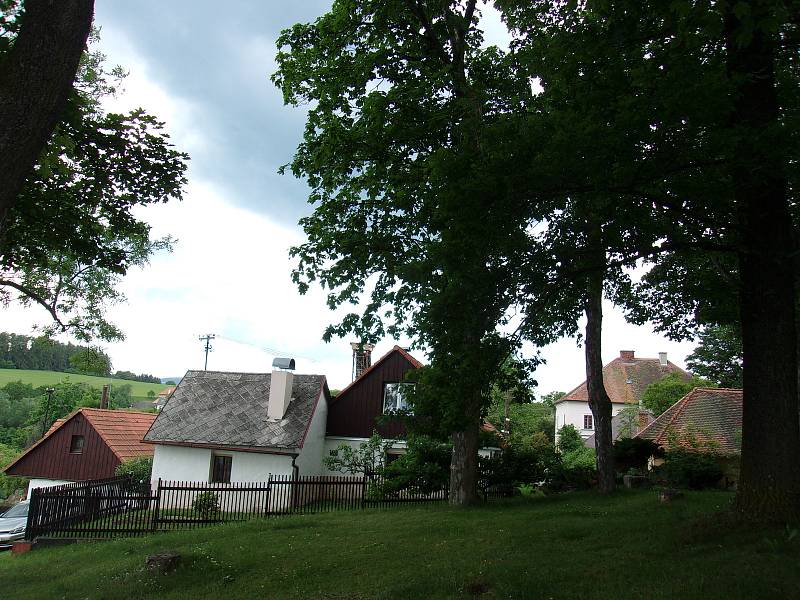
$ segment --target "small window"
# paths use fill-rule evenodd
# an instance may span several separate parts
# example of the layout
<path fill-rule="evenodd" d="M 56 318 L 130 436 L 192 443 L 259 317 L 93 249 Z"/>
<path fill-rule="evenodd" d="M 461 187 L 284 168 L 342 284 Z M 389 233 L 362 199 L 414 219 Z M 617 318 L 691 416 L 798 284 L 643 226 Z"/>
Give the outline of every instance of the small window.
<path fill-rule="evenodd" d="M 399 411 L 406 411 L 411 410 L 407 399 L 409 393 L 415 384 L 412 383 L 386 383 L 384 389 L 384 394 L 383 413 L 391 413 Z"/>
<path fill-rule="evenodd" d="M 394 462 L 404 454 L 403 452 L 387 452 L 385 456 L 384 465 L 388 465 Z"/>
<path fill-rule="evenodd" d="M 211 482 L 216 483 L 230 483 L 232 460 L 232 456 L 216 455 L 212 455 L 212 465 Z"/>
<path fill-rule="evenodd" d="M 591 415 L 584 415 L 584 424 L 583 428 L 588 430 L 592 430 L 593 428 L 593 416 Z"/>
<path fill-rule="evenodd" d="M 84 436 L 80 435 L 73 435 L 71 438 L 70 449 L 70 453 L 77 454 L 82 454 L 84 446 Z"/>

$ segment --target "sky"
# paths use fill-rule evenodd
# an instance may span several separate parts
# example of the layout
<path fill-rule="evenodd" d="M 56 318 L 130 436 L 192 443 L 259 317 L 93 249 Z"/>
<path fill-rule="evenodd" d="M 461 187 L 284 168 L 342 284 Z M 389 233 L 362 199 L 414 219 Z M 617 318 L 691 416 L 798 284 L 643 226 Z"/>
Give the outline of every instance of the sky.
<path fill-rule="evenodd" d="M 278 175 L 278 168 L 289 161 L 302 136 L 306 113 L 301 109 L 283 106 L 282 96 L 268 78 L 275 70 L 276 38 L 281 30 L 298 22 L 310 21 L 325 12 L 330 1 L 233 0 L 222 4 L 205 0 L 136 1 L 99 0 L 94 21 L 101 28 L 99 48 L 106 54 L 108 67 L 119 64 L 129 71 L 121 94 L 105 103 L 107 110 L 121 112 L 140 107 L 164 121 L 176 147 L 191 155 L 184 201 L 143 208 L 136 215 L 151 224 L 154 237 L 170 235 L 177 240 L 173 253 L 157 253 L 146 268 L 129 272 L 120 287 L 129 301 L 110 310 L 109 316 L 127 335 L 123 342 L 102 345 L 117 369 L 177 378 L 190 369 L 203 369 L 204 355 L 201 335 L 216 334 L 208 360 L 208 369 L 247 372 L 268 372 L 274 355 L 295 357 L 299 373 L 326 374 L 331 388 L 342 388 L 351 381 L 351 339 L 335 339 L 327 344 L 321 340 L 325 326 L 337 319 L 325 305 L 325 295 L 318 287 L 302 297 L 291 282 L 292 261 L 287 251 L 305 239 L 297 220 L 310 212 L 307 185 L 289 175 Z M 671 342 L 648 327 L 628 325 L 620 311 L 606 303 L 602 360 L 611 361 L 622 350 L 634 350 L 639 357 L 657 357 L 663 351 L 680 367 L 695 344 Z M 583 349 L 569 338 L 541 349 L 547 363 L 537 370 L 538 395 L 555 390 L 568 391 L 585 380 Z M 47 324 L 47 313 L 38 307 L 22 309 L 12 306 L 0 309 L 0 330 L 31 334 L 34 326 Z M 484 6 L 482 23 L 488 43 L 507 45 L 508 34 L 494 9 Z M 408 347 L 411 339 L 381 340 L 372 355 L 377 358 L 397 344 Z"/>

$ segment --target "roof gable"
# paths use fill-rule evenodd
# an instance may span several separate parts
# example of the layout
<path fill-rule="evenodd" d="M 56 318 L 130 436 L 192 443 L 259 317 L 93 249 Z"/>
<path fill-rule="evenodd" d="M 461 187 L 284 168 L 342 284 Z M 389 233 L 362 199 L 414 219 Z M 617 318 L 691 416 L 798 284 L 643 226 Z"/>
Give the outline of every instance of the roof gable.
<path fill-rule="evenodd" d="M 268 419 L 268 409 L 271 374 L 200 371 L 188 371 L 144 437 L 149 442 L 183 445 L 202 445 L 256 449 L 277 449 L 294 450 L 302 447 L 309 424 L 321 396 L 328 400 L 327 386 L 324 375 L 293 375 L 292 398 L 283 419 L 279 422 Z"/>
<path fill-rule="evenodd" d="M 690 374 L 671 362 L 667 362 L 667 366 L 662 366 L 658 358 L 626 358 L 618 357 L 603 367 L 604 386 L 612 403 L 623 403 L 638 404 L 646 388 L 651 384 L 671 373 L 679 373 L 688 380 L 692 378 Z M 585 381 L 555 402 L 556 404 L 567 401 L 588 402 L 588 389 Z"/>
<path fill-rule="evenodd" d="M 156 418 L 156 414 L 121 410 L 79 408 L 66 417 L 57 420 L 43 437 L 25 451 L 6 467 L 7 472 L 40 452 L 49 453 L 48 445 L 77 419 L 81 419 L 91 428 L 114 459 L 120 462 L 140 456 L 152 456 L 154 452 L 153 444 L 142 442 L 142 437 Z M 73 477 L 63 476 L 69 480 Z M 35 463 L 40 459 L 34 459 Z"/>
<path fill-rule="evenodd" d="M 695 388 L 668 409 L 647 427 L 636 436 L 651 440 L 664 447 L 668 446 L 673 435 L 680 446 L 689 449 L 701 449 L 709 444 L 724 454 L 738 454 L 740 450 L 740 439 L 742 423 L 742 390 L 726 388 Z M 690 438 L 701 447 L 695 447 Z"/>

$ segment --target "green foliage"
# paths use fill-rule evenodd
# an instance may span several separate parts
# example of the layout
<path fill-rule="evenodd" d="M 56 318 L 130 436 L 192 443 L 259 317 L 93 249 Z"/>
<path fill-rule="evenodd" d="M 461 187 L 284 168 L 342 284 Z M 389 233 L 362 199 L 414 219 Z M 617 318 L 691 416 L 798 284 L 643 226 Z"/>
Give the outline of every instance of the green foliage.
<path fill-rule="evenodd" d="M 712 382 L 696 377 L 687 380 L 679 373 L 670 373 L 661 379 L 649 385 L 641 396 L 642 405 L 652 411 L 655 416 L 659 416 L 676 402 L 696 387 L 716 387 Z"/>
<path fill-rule="evenodd" d="M 0 247 L 0 298 L 5 302 L 18 298 L 23 305 L 37 305 L 48 311 L 53 322 L 45 332 L 69 331 L 80 340 L 122 338 L 122 332 L 104 317 L 108 307 L 125 299 L 115 286 L 131 267 L 144 265 L 155 250 L 170 248 L 170 239 L 151 240 L 149 225 L 133 216 L 137 207 L 181 198 L 188 155 L 172 149 L 162 123 L 139 108 L 125 115 L 103 112 L 101 98 L 114 93 L 115 82 L 123 74 L 120 68 L 104 71 L 102 55 L 93 51 L 84 55 L 67 107 L 4 224 Z M 6 50 L 0 46 L 0 61 Z"/>
<path fill-rule="evenodd" d="M 561 453 L 572 452 L 586 447 L 580 434 L 573 425 L 569 424 L 560 428 L 558 432 L 558 448 Z"/>
<path fill-rule="evenodd" d="M 557 391 L 552 391 L 540 397 L 540 402 L 550 407 L 554 410 L 555 402 L 567 394 L 565 392 Z"/>
<path fill-rule="evenodd" d="M 141 483 L 150 482 L 152 473 L 153 457 L 146 456 L 142 456 L 120 463 L 115 470 L 115 475 L 122 476 L 130 476 L 132 480 Z"/>
<path fill-rule="evenodd" d="M 356 474 L 375 473 L 383 463 L 386 451 L 392 444 L 392 440 L 383 440 L 376 431 L 368 440 L 359 444 L 357 448 L 344 443 L 340 444 L 336 449 L 332 450 L 330 455 L 323 458 L 323 464 L 329 470 L 349 474 Z"/>
<path fill-rule="evenodd" d="M 70 356 L 69 360 L 70 364 L 75 371 L 80 374 L 99 376 L 108 376 L 111 372 L 111 366 L 110 357 L 103 352 L 96 348 L 87 347 L 85 350 L 81 350 Z"/>
<path fill-rule="evenodd" d="M 631 469 L 636 469 L 643 472 L 648 467 L 648 461 L 650 457 L 659 457 L 663 456 L 663 451 L 660 446 L 651 440 L 627 437 L 618 439 L 613 444 L 616 468 L 618 472 L 627 472 Z"/>
<path fill-rule="evenodd" d="M 532 446 L 541 442 L 541 436 L 545 436 L 549 441 L 553 433 L 555 412 L 553 408 L 542 402 L 529 402 L 527 403 L 513 403 L 509 405 L 509 413 L 511 432 L 508 440 L 510 444 L 517 447 Z M 487 420 L 499 430 L 504 429 L 505 413 L 504 402 L 494 399 L 487 412 Z"/>
<path fill-rule="evenodd" d="M 220 507 L 217 494 L 209 491 L 199 493 L 194 501 L 192 506 L 193 510 L 201 514 L 205 518 L 207 518 L 218 511 Z"/>
<path fill-rule="evenodd" d="M 19 449 L 15 447 L 0 442 L 0 500 L 4 499 L 17 491 L 26 489 L 28 480 L 26 478 L 12 477 L 7 475 L 2 471 L 19 455 Z"/>
<path fill-rule="evenodd" d="M 699 344 L 686 359 L 687 366 L 691 371 L 699 376 L 714 382 L 722 387 L 733 388 L 742 388 L 742 344 L 740 328 L 736 325 L 713 325 L 704 328 L 699 335 Z"/>
<path fill-rule="evenodd" d="M 718 462 L 718 456 L 711 453 L 694 451 L 682 449 L 674 449 L 666 452 L 664 464 L 660 467 L 659 472 L 673 485 L 677 487 L 687 487 L 693 489 L 704 489 L 718 485 L 724 474 L 722 469 Z"/>
<path fill-rule="evenodd" d="M 426 436 L 413 435 L 408 438 L 406 452 L 400 455 L 393 461 L 378 468 L 378 472 L 382 477 L 380 486 L 377 490 L 383 497 L 390 496 L 402 490 L 410 490 L 422 494 L 427 494 L 446 488 L 449 481 L 452 446 Z"/>
<path fill-rule="evenodd" d="M 481 459 L 481 488 L 493 486 L 509 488 L 522 484 L 538 485 L 546 481 L 552 471 L 559 463 L 552 447 L 530 448 L 516 448 L 512 446 L 506 449 L 498 456 L 491 458 Z"/>

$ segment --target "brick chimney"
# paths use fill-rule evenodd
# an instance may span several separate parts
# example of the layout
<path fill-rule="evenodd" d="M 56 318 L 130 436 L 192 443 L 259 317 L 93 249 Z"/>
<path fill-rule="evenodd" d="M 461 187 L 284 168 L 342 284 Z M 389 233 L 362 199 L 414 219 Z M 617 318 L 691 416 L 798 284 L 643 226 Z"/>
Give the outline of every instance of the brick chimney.
<path fill-rule="evenodd" d="M 620 358 L 624 360 L 634 360 L 635 351 L 631 350 L 621 350 L 620 353 Z"/>
<path fill-rule="evenodd" d="M 371 353 L 374 348 L 373 344 L 354 342 L 350 343 L 353 353 L 353 361 L 352 380 L 358 379 L 371 365 Z"/>
<path fill-rule="evenodd" d="M 273 360 L 273 370 L 271 374 L 268 408 L 268 419 L 277 421 L 282 420 L 285 415 L 291 400 L 291 396 L 293 385 L 293 370 L 295 367 L 295 363 L 294 359 L 284 358 L 277 358 Z"/>

